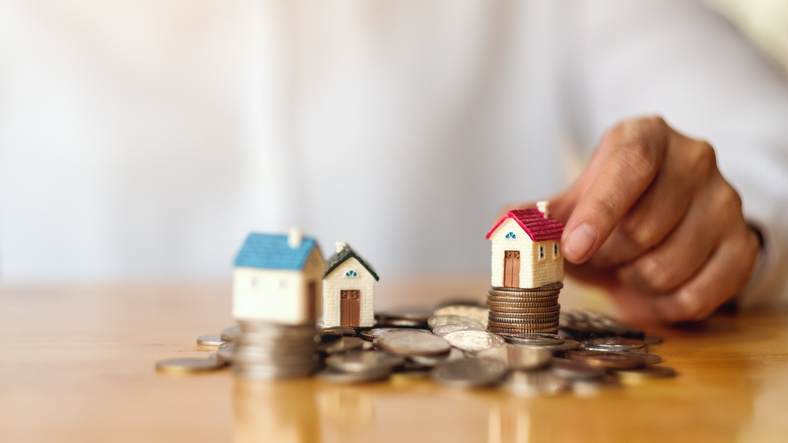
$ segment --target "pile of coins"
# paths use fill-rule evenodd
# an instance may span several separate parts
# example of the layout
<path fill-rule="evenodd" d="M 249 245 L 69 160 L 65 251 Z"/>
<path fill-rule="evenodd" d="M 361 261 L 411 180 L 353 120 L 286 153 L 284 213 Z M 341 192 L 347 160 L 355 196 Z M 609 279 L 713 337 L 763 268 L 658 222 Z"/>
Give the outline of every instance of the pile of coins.
<path fill-rule="evenodd" d="M 320 359 L 315 355 L 316 345 L 316 330 L 314 326 L 301 326 L 281 325 L 264 322 L 241 321 L 239 325 L 241 333 L 230 347 L 231 357 L 234 372 L 238 377 L 258 379 L 272 379 L 291 378 L 307 376 L 317 369 Z"/>
<path fill-rule="evenodd" d="M 480 316 L 485 307 L 466 303 L 440 306 L 428 319 L 418 318 L 413 314 L 399 318 L 390 314 L 382 317 L 381 327 L 357 329 L 347 327 L 309 328 L 246 322 L 223 331 L 221 336 L 204 336 L 197 339 L 204 347 L 220 343 L 217 353 L 206 359 L 174 359 L 159 361 L 157 370 L 173 373 L 203 372 L 230 364 L 238 378 L 273 379 L 310 376 L 313 372 L 319 380 L 332 383 L 363 383 L 394 379 L 429 379 L 444 386 L 460 388 L 500 387 L 517 396 L 539 396 L 570 392 L 587 395 L 635 381 L 676 376 L 674 370 L 661 364 L 661 356 L 649 352 L 649 346 L 661 343 L 660 338 L 587 311 L 571 311 L 562 316 L 560 334 L 545 332 L 496 333 L 483 326 Z M 593 337 L 589 337 L 588 325 L 593 325 Z"/>
<path fill-rule="evenodd" d="M 532 289 L 512 288 L 499 288 L 491 287 L 488 292 L 487 303 L 489 309 L 487 326 L 490 331 L 499 333 L 518 334 L 538 332 L 554 333 L 558 331 L 559 324 L 560 306 L 558 302 L 558 296 L 563 285 L 561 282 Z"/>

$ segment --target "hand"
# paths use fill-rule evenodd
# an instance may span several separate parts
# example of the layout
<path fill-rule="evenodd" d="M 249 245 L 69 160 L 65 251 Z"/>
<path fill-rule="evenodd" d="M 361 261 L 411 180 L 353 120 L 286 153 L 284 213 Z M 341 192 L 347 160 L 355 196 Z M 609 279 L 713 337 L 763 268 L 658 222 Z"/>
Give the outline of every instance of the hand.
<path fill-rule="evenodd" d="M 617 125 L 604 135 L 589 165 L 576 183 L 551 201 L 550 212 L 566 225 L 562 238 L 562 251 L 567 261 L 567 271 L 581 278 L 605 285 L 628 316 L 672 322 L 702 320 L 742 289 L 749 279 L 759 248 L 758 238 L 748 227 L 743 217 L 741 198 L 717 169 L 714 150 L 708 143 L 687 137 L 670 128 L 660 117 L 630 119 Z"/>

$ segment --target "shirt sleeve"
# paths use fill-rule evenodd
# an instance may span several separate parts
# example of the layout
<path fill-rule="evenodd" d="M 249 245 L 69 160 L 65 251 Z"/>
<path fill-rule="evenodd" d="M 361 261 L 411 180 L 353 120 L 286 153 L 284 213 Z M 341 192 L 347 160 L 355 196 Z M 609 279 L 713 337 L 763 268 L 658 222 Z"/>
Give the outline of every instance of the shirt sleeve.
<path fill-rule="evenodd" d="M 604 130 L 623 118 L 658 114 L 680 132 L 709 141 L 716 150 L 719 170 L 742 196 L 744 213 L 749 223 L 760 231 L 764 242 L 750 282 L 736 300 L 743 308 L 788 303 L 788 151 L 788 84 L 777 68 L 772 65 L 727 22 L 698 2 L 682 0 L 651 0 L 631 2 L 594 0 L 582 3 L 573 35 L 576 51 L 567 77 L 570 82 L 568 103 L 575 132 L 582 145 L 592 149 Z"/>

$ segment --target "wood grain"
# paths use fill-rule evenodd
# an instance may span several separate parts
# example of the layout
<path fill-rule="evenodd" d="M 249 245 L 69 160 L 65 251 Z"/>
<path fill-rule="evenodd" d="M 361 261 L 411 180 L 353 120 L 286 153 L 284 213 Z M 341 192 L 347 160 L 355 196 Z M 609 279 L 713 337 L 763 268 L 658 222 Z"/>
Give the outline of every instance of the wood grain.
<path fill-rule="evenodd" d="M 672 380 L 655 380 L 588 397 L 572 394 L 536 399 L 517 398 L 498 390 L 466 391 L 438 387 L 427 381 L 401 379 L 361 386 L 338 386 L 312 379 L 270 383 L 236 382 L 229 371 L 193 376 L 166 376 L 153 371 L 156 359 L 207 355 L 213 349 L 196 346 L 195 338 L 230 326 L 230 285 L 159 284 L 69 287 L 1 287 L 0 295 L 0 441 L 5 442 L 335 442 L 550 442 L 685 441 L 744 442 L 785 441 L 788 434 L 788 312 L 716 317 L 696 327 L 655 331 L 665 336 L 665 343 L 651 348 L 681 375 Z M 431 306 L 439 299 L 458 296 L 483 300 L 489 281 L 485 276 L 445 277 L 432 278 L 391 278 L 376 286 L 377 311 Z M 563 307 L 591 306 L 600 309 L 610 308 L 599 294 L 569 283 L 560 296 Z"/>

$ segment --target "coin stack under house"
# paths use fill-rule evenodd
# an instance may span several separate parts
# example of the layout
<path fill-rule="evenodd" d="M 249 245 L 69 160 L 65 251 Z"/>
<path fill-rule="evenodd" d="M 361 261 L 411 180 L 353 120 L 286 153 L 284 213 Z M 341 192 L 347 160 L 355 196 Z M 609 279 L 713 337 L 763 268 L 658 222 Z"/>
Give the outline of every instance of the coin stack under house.
<path fill-rule="evenodd" d="M 563 285 L 563 259 L 560 249 L 560 241 L 564 225 L 548 213 L 549 202 L 543 201 L 533 207 L 509 211 L 488 233 L 486 237 L 492 244 L 492 276 L 487 298 L 488 310 L 488 330 L 498 333 L 516 335 L 538 332 L 556 333 L 559 325 L 560 308 L 558 297 Z"/>
<path fill-rule="evenodd" d="M 315 353 L 316 343 L 315 339 L 316 330 L 314 325 L 283 325 L 260 321 L 239 321 L 241 333 L 235 342 L 232 360 L 234 373 L 239 377 L 257 379 L 274 379 L 291 378 L 308 376 L 317 369 L 318 359 Z"/>
<path fill-rule="evenodd" d="M 488 308 L 488 330 L 498 333 L 507 334 L 515 334 L 539 332 L 556 333 L 559 325 L 560 304 L 558 302 L 558 297 L 563 284 L 560 282 L 531 289 L 513 288 L 499 288 L 491 287 L 488 292 L 487 300 Z"/>

